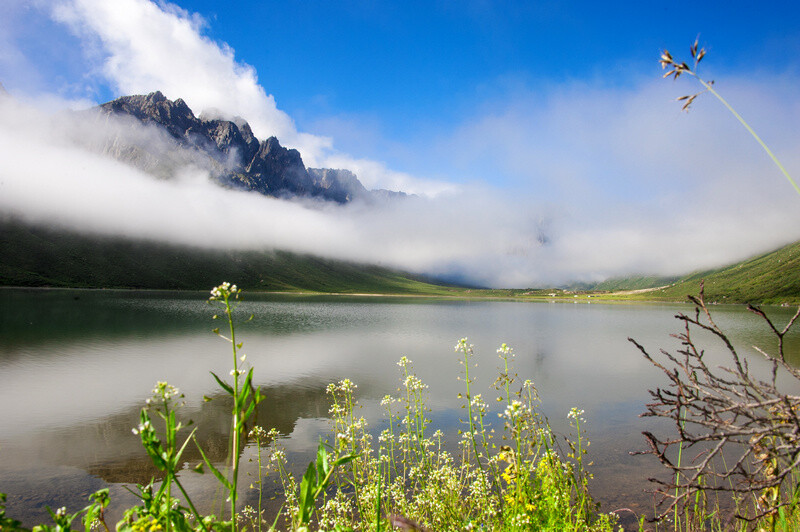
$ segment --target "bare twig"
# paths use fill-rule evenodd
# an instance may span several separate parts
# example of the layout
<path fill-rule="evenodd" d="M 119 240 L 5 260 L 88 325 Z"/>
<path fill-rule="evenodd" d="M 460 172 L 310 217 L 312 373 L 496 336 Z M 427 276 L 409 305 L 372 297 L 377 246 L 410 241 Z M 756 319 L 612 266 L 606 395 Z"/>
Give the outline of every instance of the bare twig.
<path fill-rule="evenodd" d="M 657 436 L 650 432 L 643 432 L 650 449 L 636 454 L 653 454 L 672 473 L 669 480 L 650 479 L 657 485 L 655 492 L 661 496 L 662 509 L 657 518 L 661 519 L 678 507 L 689 510 L 691 504 L 696 504 L 696 496 L 714 492 L 725 492 L 741 500 L 749 496 L 755 503 L 737 508 L 736 517 L 749 521 L 776 514 L 780 508 L 790 503 L 799 488 L 796 473 L 800 463 L 800 396 L 785 393 L 778 389 L 778 375 L 785 375 L 800 383 L 800 372 L 787 363 L 784 351 L 784 338 L 800 315 L 800 309 L 783 329 L 776 327 L 763 311 L 753 306 L 748 308 L 765 321 L 777 339 L 776 355 L 757 349 L 773 365 L 769 382 L 755 377 L 750 371 L 747 361 L 740 355 L 724 332 L 716 325 L 704 300 L 702 283 L 699 297 L 689 297 L 696 307 L 693 315 L 679 314 L 675 316 L 683 325 L 683 332 L 673 336 L 682 342 L 676 354 L 661 350 L 664 361 L 659 361 L 635 340 L 628 338 L 651 363 L 666 375 L 670 385 L 649 391 L 653 401 L 647 405 L 643 416 L 670 419 L 677 433 L 672 436 Z M 706 363 L 704 350 L 700 349 L 692 335 L 694 329 L 711 333 L 725 346 L 730 367 L 709 367 Z M 685 452 L 696 450 L 698 455 L 691 461 L 676 462 L 672 455 L 679 448 Z"/>

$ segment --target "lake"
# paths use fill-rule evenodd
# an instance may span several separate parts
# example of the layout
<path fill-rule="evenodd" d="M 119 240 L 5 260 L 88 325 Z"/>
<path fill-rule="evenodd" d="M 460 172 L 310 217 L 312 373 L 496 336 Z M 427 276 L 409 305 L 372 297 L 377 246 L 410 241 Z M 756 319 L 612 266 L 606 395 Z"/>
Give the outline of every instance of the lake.
<path fill-rule="evenodd" d="M 493 399 L 498 366 L 497 347 L 505 341 L 516 350 L 515 368 L 521 379 L 533 379 L 543 401 L 542 407 L 557 432 L 569 431 L 565 415 L 574 406 L 584 409 L 594 475 L 593 492 L 605 512 L 624 507 L 646 512 L 653 509 L 647 477 L 663 473 L 653 457 L 628 455 L 646 447 L 640 431 L 660 428 L 651 420 L 638 418 L 649 398 L 647 390 L 665 384 L 662 376 L 626 339 L 631 336 L 655 353 L 661 348 L 675 349 L 679 343 L 669 335 L 680 330 L 674 314 L 692 310 L 688 305 L 563 303 L 383 297 L 268 295 L 247 293 L 237 312 L 243 322 L 251 313 L 254 320 L 240 325 L 236 332 L 266 398 L 259 412 L 259 425 L 278 428 L 290 458 L 301 471 L 328 427 L 326 385 L 346 377 L 356 382 L 363 414 L 377 431 L 382 427 L 381 397 L 397 391 L 399 374 L 396 362 L 404 355 L 412 360 L 417 375 L 427 384 L 433 425 L 452 437 L 464 425 L 459 422 L 460 365 L 453 347 L 464 335 L 475 345 L 478 391 Z M 7 514 L 30 526 L 48 519 L 46 506 L 76 510 L 86 505 L 88 494 L 106 485 L 111 488 L 110 522 L 136 500 L 124 487 L 147 482 L 155 472 L 131 428 L 138 424 L 138 414 L 156 381 L 166 380 L 186 394 L 185 416 L 197 422 L 199 439 L 217 461 L 225 460 L 229 408 L 209 372 L 229 375 L 230 346 L 210 331 L 217 326 L 206 293 L 174 292 L 1 289 L 0 300 L 0 491 L 8 494 Z M 760 320 L 741 307 L 717 305 L 715 319 L 746 352 L 752 344 L 771 348 L 774 344 Z M 186 473 L 181 477 L 204 509 L 220 508 L 223 498 L 212 476 Z M 245 449 L 242 500 L 252 502 L 258 494 L 247 488 L 254 448 Z M 789 356 L 800 360 L 800 333 L 788 337 Z M 792 309 L 772 308 L 768 312 L 781 324 L 790 318 Z M 185 459 L 193 466 L 200 457 L 189 448 Z M 751 356 L 754 366 L 763 365 L 759 356 Z"/>

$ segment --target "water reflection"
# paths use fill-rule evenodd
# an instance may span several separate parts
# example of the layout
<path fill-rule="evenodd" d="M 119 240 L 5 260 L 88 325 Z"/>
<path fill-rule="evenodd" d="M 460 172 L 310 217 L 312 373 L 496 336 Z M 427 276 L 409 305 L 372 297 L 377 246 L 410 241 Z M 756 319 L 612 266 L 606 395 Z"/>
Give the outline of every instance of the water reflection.
<path fill-rule="evenodd" d="M 490 397 L 499 362 L 495 350 L 502 341 L 516 348 L 515 368 L 520 378 L 534 380 L 544 401 L 542 406 L 557 432 L 567 433 L 566 412 L 575 405 L 586 410 L 595 477 L 595 493 L 608 510 L 624 506 L 652 507 L 643 490 L 659 468 L 645 457 L 630 457 L 627 452 L 644 447 L 639 432 L 653 428 L 649 421 L 636 419 L 648 398 L 647 389 L 663 384 L 660 374 L 625 340 L 631 335 L 655 352 L 661 347 L 675 349 L 678 342 L 668 335 L 679 327 L 672 315 L 689 307 L 670 305 L 587 305 L 476 301 L 440 301 L 403 298 L 353 298 L 248 295 L 239 309 L 243 318 L 252 313 L 255 319 L 237 330 L 266 398 L 259 412 L 259 424 L 278 429 L 301 469 L 326 426 L 328 404 L 324 386 L 345 376 L 357 383 L 363 414 L 377 431 L 383 422 L 379 400 L 399 387 L 397 361 L 403 354 L 413 360 L 416 372 L 428 385 L 434 425 L 453 435 L 459 429 L 459 366 L 452 346 L 464 335 L 476 346 L 478 392 Z M 197 423 L 200 442 L 215 461 L 224 462 L 227 445 L 230 404 L 218 394 L 209 370 L 225 376 L 232 365 L 226 344 L 209 332 L 215 325 L 204 293 L 0 290 L 0 428 L 0 490 L 9 493 L 8 513 L 30 525 L 47 517 L 43 505 L 83 507 L 88 493 L 109 484 L 116 511 L 135 501 L 122 484 L 142 483 L 157 475 L 130 429 L 137 423 L 139 410 L 156 380 L 167 380 L 187 394 L 184 415 Z M 768 345 L 766 328 L 740 308 L 720 307 L 716 319 L 746 351 L 749 345 Z M 184 483 L 211 509 L 220 496 L 213 478 L 186 473 Z M 795 334 L 788 340 L 790 356 L 797 356 L 800 338 Z M 191 445 L 186 452 L 187 467 L 200 459 Z M 784 309 L 770 309 L 778 322 L 792 315 Z M 709 348 L 709 357 L 719 357 L 719 349 Z M 245 449 L 244 459 L 252 458 L 255 450 Z M 767 367 L 755 356 L 752 365 Z M 215 396 L 210 403 L 203 402 L 203 395 Z"/>

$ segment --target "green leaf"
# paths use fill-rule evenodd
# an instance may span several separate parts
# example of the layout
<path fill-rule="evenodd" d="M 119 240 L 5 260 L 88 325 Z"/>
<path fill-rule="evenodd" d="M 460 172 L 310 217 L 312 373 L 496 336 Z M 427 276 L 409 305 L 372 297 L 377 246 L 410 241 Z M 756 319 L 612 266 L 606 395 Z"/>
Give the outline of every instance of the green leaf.
<path fill-rule="evenodd" d="M 233 395 L 233 388 L 220 379 L 214 372 L 210 372 L 217 382 L 221 388 L 223 388 L 225 391 L 231 395 Z"/>
<path fill-rule="evenodd" d="M 199 445 L 194 438 L 193 438 L 198 449 L 207 467 L 211 470 L 214 475 L 227 490 L 231 492 L 232 486 L 230 482 L 211 462 L 207 457 Z"/>
<path fill-rule="evenodd" d="M 187 437 L 183 444 L 176 454 L 174 459 L 177 464 L 180 460 L 181 456 L 186 446 L 197 430 L 197 428 L 196 428 L 192 430 L 192 431 Z"/>
<path fill-rule="evenodd" d="M 242 424 L 246 422 L 252 414 L 256 406 L 254 402 L 251 402 L 248 407 L 247 409 L 242 416 L 241 421 Z"/>
<path fill-rule="evenodd" d="M 314 506 L 314 499 L 313 494 L 315 491 L 317 480 L 317 475 L 315 465 L 312 461 L 308 467 L 304 475 L 300 485 L 299 504 L 300 502 L 300 525 L 308 524 L 310 517 L 310 513 Z"/>
<path fill-rule="evenodd" d="M 341 465 L 343 465 L 353 460 L 359 456 L 358 454 L 350 454 L 352 455 L 347 455 L 339 458 L 333 463 L 333 467 L 337 467 Z"/>
<path fill-rule="evenodd" d="M 330 470 L 330 465 L 329 467 L 327 452 L 321 439 L 320 440 L 317 451 L 316 466 L 318 478 L 318 482 L 322 482 L 327 476 Z"/>

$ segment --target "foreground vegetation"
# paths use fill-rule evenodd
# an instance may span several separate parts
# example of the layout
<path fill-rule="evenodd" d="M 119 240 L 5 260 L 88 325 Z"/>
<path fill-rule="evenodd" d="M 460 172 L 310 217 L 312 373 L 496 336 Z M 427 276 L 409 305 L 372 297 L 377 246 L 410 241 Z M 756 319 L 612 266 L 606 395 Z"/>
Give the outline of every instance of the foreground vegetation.
<path fill-rule="evenodd" d="M 136 487 L 141 503 L 127 510 L 116 530 L 224 530 L 251 529 L 388 530 L 393 528 L 443 530 L 611 530 L 616 517 L 600 513 L 590 494 L 583 412 L 575 407 L 568 413 L 574 433 L 560 442 L 538 409 L 539 399 L 532 381 L 520 382 L 512 370 L 513 350 L 504 344 L 498 350 L 501 372 L 495 383 L 502 430 L 495 431 L 497 417 L 481 394 L 472 394 L 476 384 L 469 371 L 474 365 L 472 346 L 464 338 L 455 345 L 463 367 L 465 417 L 459 441 L 448 445 L 441 431 L 431 432 L 425 399 L 427 386 L 414 374 L 411 361 L 403 357 L 398 364 L 400 373 L 399 394 L 381 400 L 389 426 L 377 434 L 359 414 L 354 394 L 356 384 L 347 379 L 329 386 L 331 432 L 301 479 L 293 476 L 284 451 L 276 443 L 265 445 L 277 435 L 250 424 L 262 395 L 253 382 L 254 368 L 248 366 L 236 336 L 234 312 L 240 292 L 236 286 L 225 283 L 212 290 L 210 302 L 222 311 L 214 316 L 225 324 L 214 332 L 230 344 L 232 365 L 229 378 L 211 374 L 223 391 L 232 398 L 229 457 L 224 468 L 208 459 L 180 414 L 183 395 L 167 382 L 157 383 L 134 431 L 162 478 Z M 254 485 L 261 493 L 267 473 L 280 483 L 283 505 L 278 517 L 267 523 L 262 507 L 240 508 L 239 457 L 249 441 L 258 446 L 258 480 Z M 194 471 L 215 475 L 228 499 L 230 508 L 225 516 L 201 515 L 183 485 L 182 476 L 195 474 L 184 468 L 182 456 L 188 446 L 196 446 L 204 460 Z M 53 525 L 38 525 L 34 530 L 71 530 L 79 518 L 85 527 L 96 526 L 110 528 L 103 515 L 108 504 L 108 489 L 94 493 L 90 505 L 80 511 L 52 510 Z M 19 528 L 19 523 L 0 512 L 0 525 L 5 529 Z"/>
<path fill-rule="evenodd" d="M 494 384 L 497 396 L 491 399 L 475 393 L 473 348 L 465 337 L 454 346 L 462 366 L 464 418 L 457 442 L 448 442 L 441 431 L 431 432 L 425 385 L 414 373 L 412 362 L 404 357 L 399 361 L 400 393 L 381 400 L 386 428 L 378 432 L 359 413 L 355 384 L 347 378 L 328 386 L 330 431 L 302 476 L 293 475 L 276 431 L 252 425 L 262 396 L 236 336 L 235 309 L 241 291 L 227 282 L 213 289 L 209 300 L 223 325 L 214 332 L 229 344 L 232 369 L 228 377 L 211 374 L 232 403 L 228 458 L 222 466 L 209 459 L 180 413 L 183 395 L 166 381 L 157 383 L 133 430 L 161 475 L 135 489 L 141 503 L 127 509 L 115 528 L 120 531 L 260 530 L 539 530 L 610 531 L 619 529 L 617 514 L 601 512 L 590 493 L 591 472 L 583 411 L 576 407 L 565 413 L 572 428 L 569 435 L 556 435 L 539 409 L 538 391 L 530 380 L 521 381 L 513 371 L 513 350 L 503 343 L 498 350 L 499 375 Z M 636 343 L 649 361 L 666 372 L 670 387 L 654 391 L 647 413 L 674 421 L 676 433 L 657 436 L 646 432 L 651 451 L 675 476 L 655 488 L 665 501 L 652 524 L 639 519 L 639 530 L 794 530 L 800 527 L 800 478 L 796 472 L 800 453 L 800 397 L 780 392 L 778 378 L 800 379 L 800 373 L 784 361 L 783 339 L 800 312 L 781 330 L 767 319 L 778 340 L 778 350 L 764 355 L 773 363 L 772 379 L 766 382 L 754 377 L 721 330 L 716 327 L 701 295 L 695 316 L 678 315 L 685 327 L 680 353 L 654 357 Z M 53 524 L 36 525 L 35 531 L 65 531 L 79 528 L 114 529 L 104 518 L 110 495 L 106 489 L 95 492 L 84 510 L 51 509 Z M 214 475 L 230 505 L 224 515 L 201 515 L 181 479 L 196 473 Z M 696 328 L 712 332 L 731 352 L 733 365 L 721 373 L 708 368 L 691 331 Z M 248 444 L 258 451 L 257 479 L 250 487 L 259 491 L 257 507 L 241 506 L 240 457 Z M 281 508 L 277 516 L 267 518 L 262 502 L 268 477 L 278 484 Z M 182 453 L 192 445 L 203 459 L 193 470 L 185 465 Z M 0 500 L 0 530 L 19 530 L 21 524 L 5 513 Z"/>

